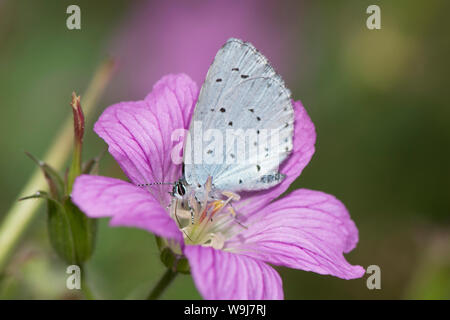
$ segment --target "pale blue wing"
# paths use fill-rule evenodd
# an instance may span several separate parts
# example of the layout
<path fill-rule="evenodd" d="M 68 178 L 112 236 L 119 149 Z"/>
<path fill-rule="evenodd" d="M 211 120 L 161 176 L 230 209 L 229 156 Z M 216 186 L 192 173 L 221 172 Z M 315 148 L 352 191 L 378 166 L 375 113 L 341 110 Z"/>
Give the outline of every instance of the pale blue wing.
<path fill-rule="evenodd" d="M 266 189 L 280 182 L 283 176 L 277 175 L 279 166 L 292 150 L 292 144 L 294 113 L 289 92 L 281 78 L 270 65 L 265 57 L 250 44 L 236 39 L 230 39 L 218 52 L 208 72 L 205 82 L 202 87 L 189 130 L 191 143 L 185 154 L 185 177 L 188 184 L 196 186 L 204 184 L 210 175 L 213 179 L 213 183 L 216 189 L 232 191 Z M 233 132 L 240 138 L 245 137 L 245 148 L 240 144 L 223 141 L 224 148 L 220 150 L 214 149 L 214 141 L 199 143 L 210 132 L 219 133 L 225 139 Z M 199 160 L 198 153 L 201 153 L 201 162 L 196 164 L 194 160 Z M 270 142 L 273 137 L 278 137 L 276 144 Z M 201 123 L 201 127 L 196 123 Z"/>

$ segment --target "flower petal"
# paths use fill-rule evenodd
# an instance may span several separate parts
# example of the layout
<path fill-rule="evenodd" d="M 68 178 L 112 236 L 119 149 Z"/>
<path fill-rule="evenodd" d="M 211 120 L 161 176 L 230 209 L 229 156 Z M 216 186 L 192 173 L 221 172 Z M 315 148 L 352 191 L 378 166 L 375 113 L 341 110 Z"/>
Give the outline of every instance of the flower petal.
<path fill-rule="evenodd" d="M 323 274 L 328 274 L 347 279 L 358 278 L 364 274 L 364 269 L 360 266 L 351 266 L 342 255 L 353 249 L 358 241 L 358 231 L 348 212 L 343 204 L 333 196 L 321 192 L 304 189 L 300 189 L 293 192 L 282 199 L 274 202 L 252 216 L 247 223 L 248 229 L 242 232 L 226 243 L 226 248 L 239 253 L 277 265 L 285 266 Z"/>
<path fill-rule="evenodd" d="M 127 226 L 145 229 L 160 236 L 182 241 L 182 235 L 175 223 L 156 199 L 146 190 L 121 180 L 105 177 L 89 175 L 81 175 L 76 180 L 73 187 L 72 196 L 73 202 L 88 216 L 93 218 L 112 217 L 110 225 L 119 226 Z"/>
<path fill-rule="evenodd" d="M 107 108 L 96 123 L 93 130 L 108 143 L 109 150 L 130 180 L 135 184 L 142 184 L 156 182 L 174 182 L 181 176 L 181 166 L 172 162 L 171 153 L 176 144 L 182 145 L 183 141 L 172 141 L 171 136 L 175 129 L 187 129 L 198 94 L 197 86 L 187 75 L 167 75 L 156 83 L 151 93 L 142 101 L 118 103 Z M 169 200 L 167 192 L 171 189 L 169 185 L 152 186 L 151 191 L 158 190 L 159 194 L 157 196 L 163 204 L 167 205 Z"/>
<path fill-rule="evenodd" d="M 293 102 L 295 114 L 293 146 L 293 150 L 291 154 L 280 167 L 280 172 L 286 175 L 286 178 L 278 185 L 267 190 L 240 194 L 243 200 L 234 205 L 238 212 L 246 216 L 250 215 L 266 205 L 286 191 L 292 182 L 298 177 L 309 162 L 315 150 L 316 133 L 314 125 L 300 101 Z"/>
<path fill-rule="evenodd" d="M 268 300 L 283 299 L 282 281 L 278 273 L 271 267 L 261 261 L 256 260 L 249 257 L 239 255 L 214 249 L 212 247 L 192 246 L 185 246 L 184 253 L 189 261 L 191 269 L 191 273 L 198 289 L 205 299 L 224 300 Z"/>

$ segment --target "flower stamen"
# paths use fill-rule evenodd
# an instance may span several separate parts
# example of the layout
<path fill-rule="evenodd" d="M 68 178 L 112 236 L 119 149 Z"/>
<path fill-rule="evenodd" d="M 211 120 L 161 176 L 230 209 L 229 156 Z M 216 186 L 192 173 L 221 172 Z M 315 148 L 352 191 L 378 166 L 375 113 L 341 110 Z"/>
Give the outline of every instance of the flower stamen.
<path fill-rule="evenodd" d="M 215 196 L 211 197 L 212 189 L 212 181 L 209 177 L 205 184 L 205 189 L 204 199 L 200 202 L 196 200 L 193 194 L 190 194 L 188 200 L 184 202 L 177 199 L 173 199 L 173 206 L 171 206 L 171 215 L 184 235 L 186 244 L 197 244 L 205 246 L 211 246 L 219 249 L 223 248 L 225 242 L 229 237 L 231 228 L 233 228 L 232 221 L 234 221 L 240 226 L 246 229 L 247 227 L 237 220 L 237 215 L 231 203 L 240 199 L 239 195 L 235 193 L 226 191 L 221 193 L 226 199 L 217 199 Z"/>

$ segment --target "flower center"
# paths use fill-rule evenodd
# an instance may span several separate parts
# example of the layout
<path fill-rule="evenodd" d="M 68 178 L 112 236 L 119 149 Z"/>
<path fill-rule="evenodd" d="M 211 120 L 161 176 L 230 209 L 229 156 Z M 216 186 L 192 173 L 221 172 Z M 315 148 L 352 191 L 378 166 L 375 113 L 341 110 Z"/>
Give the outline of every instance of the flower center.
<path fill-rule="evenodd" d="M 236 214 L 231 204 L 232 200 L 239 200 L 239 195 L 229 192 L 222 192 L 226 200 L 212 200 L 209 196 L 210 189 L 206 188 L 205 198 L 202 204 L 191 195 L 190 199 L 182 200 L 173 197 L 170 209 L 170 215 L 176 222 L 178 226 L 183 233 L 185 244 L 194 244 L 206 246 L 211 246 L 216 249 L 222 249 L 226 240 L 230 238 L 233 233 L 235 235 L 236 227 L 245 228 L 236 218 Z"/>

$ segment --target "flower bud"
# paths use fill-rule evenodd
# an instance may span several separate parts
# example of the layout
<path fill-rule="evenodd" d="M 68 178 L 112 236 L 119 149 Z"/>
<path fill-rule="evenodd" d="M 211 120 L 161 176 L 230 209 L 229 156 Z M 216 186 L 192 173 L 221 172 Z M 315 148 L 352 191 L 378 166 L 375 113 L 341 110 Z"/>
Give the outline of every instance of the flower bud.
<path fill-rule="evenodd" d="M 37 159 L 29 153 L 26 154 L 40 166 L 43 172 L 49 186 L 49 193 L 43 191 L 39 191 L 33 195 L 20 199 L 44 198 L 47 202 L 47 221 L 49 237 L 52 246 L 57 253 L 66 263 L 81 265 L 90 258 L 94 250 L 97 225 L 96 219 L 89 218 L 75 205 L 71 201 L 70 194 L 73 183 L 78 176 L 83 172 L 89 173 L 96 169 L 100 157 L 95 158 L 83 166 L 81 161 L 82 147 L 84 131 L 84 116 L 81 108 L 80 97 L 73 93 L 71 103 L 74 120 L 74 141 L 73 160 L 64 181 L 57 172 L 47 164 Z"/>
<path fill-rule="evenodd" d="M 71 104 L 73 113 L 74 123 L 74 146 L 72 162 L 71 166 L 68 173 L 67 186 L 67 193 L 70 194 L 74 182 L 77 176 L 81 175 L 82 165 L 82 148 L 84 132 L 84 128 L 85 124 L 84 115 L 81 107 L 80 96 L 78 96 L 73 91 Z"/>

